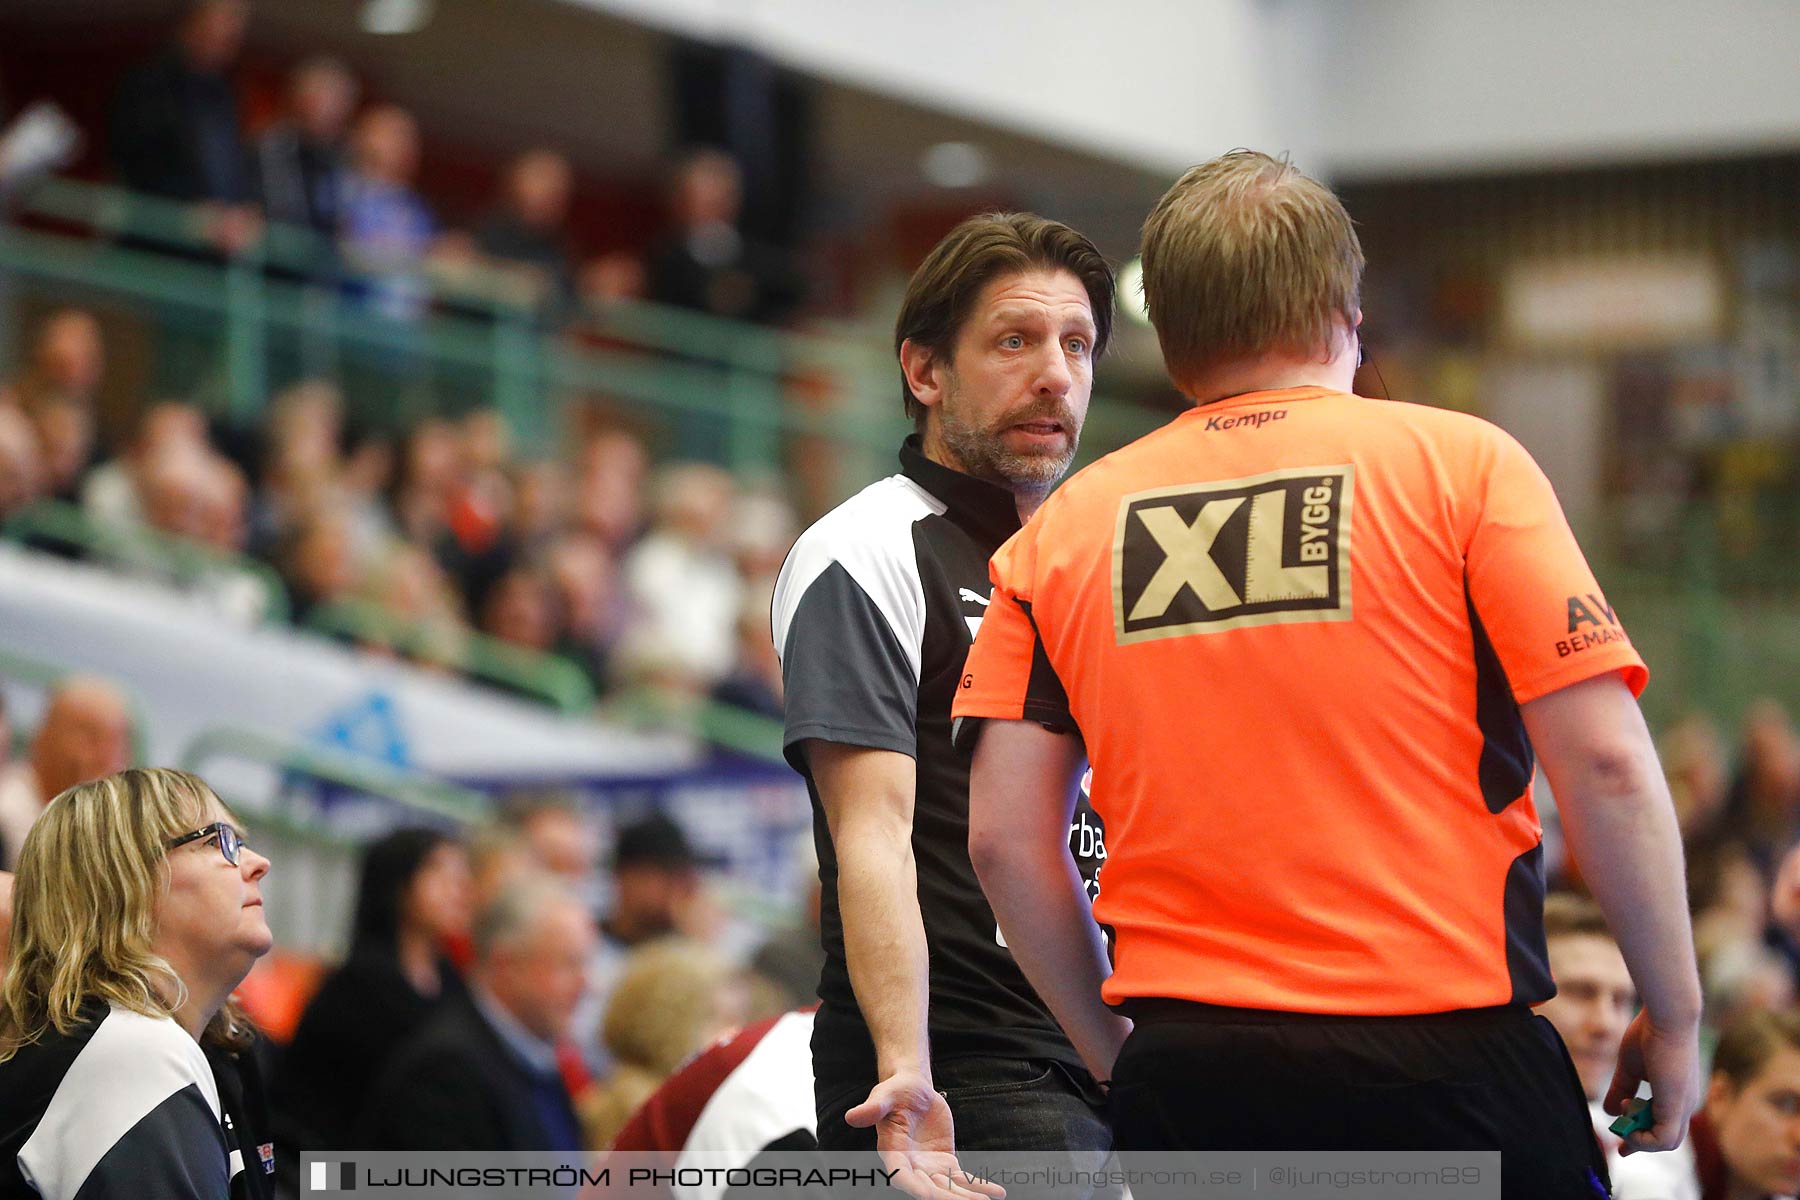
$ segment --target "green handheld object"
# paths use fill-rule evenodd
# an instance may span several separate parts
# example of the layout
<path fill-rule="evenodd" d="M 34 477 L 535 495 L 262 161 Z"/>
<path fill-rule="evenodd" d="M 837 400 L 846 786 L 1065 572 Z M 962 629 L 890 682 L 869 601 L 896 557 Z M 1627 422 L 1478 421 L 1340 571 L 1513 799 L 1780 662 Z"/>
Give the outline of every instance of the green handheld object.
<path fill-rule="evenodd" d="M 1628 1137 L 1631 1133 L 1652 1128 L 1654 1123 L 1651 1101 L 1632 1099 L 1627 1102 L 1626 1112 L 1614 1120 L 1609 1127 L 1610 1131 L 1622 1138 Z"/>

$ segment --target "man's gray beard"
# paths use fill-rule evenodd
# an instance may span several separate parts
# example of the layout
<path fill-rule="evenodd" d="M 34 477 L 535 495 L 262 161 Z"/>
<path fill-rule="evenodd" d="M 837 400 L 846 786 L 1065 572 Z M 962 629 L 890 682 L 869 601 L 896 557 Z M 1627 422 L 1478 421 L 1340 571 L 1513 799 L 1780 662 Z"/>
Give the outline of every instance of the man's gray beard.
<path fill-rule="evenodd" d="M 965 473 L 1006 487 L 1016 492 L 1043 493 L 1048 492 L 1069 469 L 1078 447 L 1078 434 L 1066 410 L 1057 411 L 1054 418 L 1062 423 L 1069 438 L 1068 451 L 1058 454 L 1020 454 L 1006 449 L 1002 434 L 964 424 L 946 411 L 940 410 L 940 437 Z"/>

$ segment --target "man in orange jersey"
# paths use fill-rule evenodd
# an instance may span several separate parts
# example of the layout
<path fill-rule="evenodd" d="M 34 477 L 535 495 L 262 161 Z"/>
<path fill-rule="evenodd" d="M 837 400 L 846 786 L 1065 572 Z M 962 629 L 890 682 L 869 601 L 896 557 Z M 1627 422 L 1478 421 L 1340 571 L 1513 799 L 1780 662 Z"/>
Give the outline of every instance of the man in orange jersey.
<path fill-rule="evenodd" d="M 1603 1194 L 1605 1173 L 1576 1073 L 1553 1028 L 1529 1009 L 1554 994 L 1544 946 L 1541 830 L 1530 792 L 1536 752 L 1555 789 L 1573 850 L 1612 927 L 1646 1006 L 1627 1031 L 1606 1107 L 1616 1113 L 1644 1079 L 1654 1088 L 1656 1126 L 1631 1138 L 1634 1151 L 1678 1145 L 1697 1100 L 1700 1001 L 1673 809 L 1635 698 L 1648 674 L 1575 544 L 1547 479 L 1513 438 L 1469 415 L 1350 395 L 1359 349 L 1361 246 L 1340 201 L 1284 162 L 1241 150 L 1194 168 L 1163 197 L 1144 226 L 1144 291 L 1170 374 L 1196 407 L 1067 482 L 993 558 L 993 600 L 958 689 L 959 742 L 976 740 L 970 823 L 972 861 L 1016 959 L 1098 1077 L 1109 1078 L 1119 1148 L 1501 1150 L 1505 1194 L 1538 1200 Z M 1116 934 L 1110 962 L 1063 842 L 1084 754 L 1110 851 L 1092 916 Z"/>

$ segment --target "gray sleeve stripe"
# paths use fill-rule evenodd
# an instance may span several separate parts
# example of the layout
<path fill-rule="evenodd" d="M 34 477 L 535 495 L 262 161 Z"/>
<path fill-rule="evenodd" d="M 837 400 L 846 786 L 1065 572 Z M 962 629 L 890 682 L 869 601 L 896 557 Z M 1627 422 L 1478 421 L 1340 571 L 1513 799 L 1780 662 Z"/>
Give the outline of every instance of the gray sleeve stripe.
<path fill-rule="evenodd" d="M 794 608 L 782 657 L 786 710 L 784 743 L 793 762 L 798 742 L 812 738 L 912 753 L 916 744 L 917 674 L 883 612 L 842 565 L 834 563 L 816 577 Z"/>

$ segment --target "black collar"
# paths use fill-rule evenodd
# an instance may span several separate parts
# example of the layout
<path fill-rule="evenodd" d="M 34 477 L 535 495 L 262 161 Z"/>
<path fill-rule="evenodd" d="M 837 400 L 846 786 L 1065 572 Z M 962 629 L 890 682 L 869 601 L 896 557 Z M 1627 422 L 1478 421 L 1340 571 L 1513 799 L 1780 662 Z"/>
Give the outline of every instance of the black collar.
<path fill-rule="evenodd" d="M 949 468 L 926 457 L 920 436 L 915 433 L 906 439 L 899 453 L 903 473 L 948 507 L 944 515 L 993 551 L 1021 528 L 1015 496 L 1005 488 Z"/>

